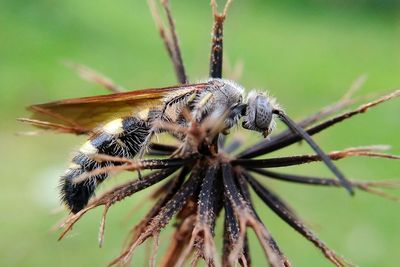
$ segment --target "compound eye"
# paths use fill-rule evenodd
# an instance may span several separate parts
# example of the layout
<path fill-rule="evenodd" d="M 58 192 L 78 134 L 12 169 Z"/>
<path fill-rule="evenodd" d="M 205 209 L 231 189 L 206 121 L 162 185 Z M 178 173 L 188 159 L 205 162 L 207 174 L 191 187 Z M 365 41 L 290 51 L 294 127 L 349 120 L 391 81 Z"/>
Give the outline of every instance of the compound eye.
<path fill-rule="evenodd" d="M 252 92 L 249 95 L 247 106 L 246 115 L 243 121 L 243 127 L 247 129 L 256 131 L 262 133 L 265 137 L 270 133 L 273 116 L 272 110 L 272 106 L 268 97 L 261 93 L 257 93 Z"/>
<path fill-rule="evenodd" d="M 269 131 L 273 113 L 272 114 L 272 109 L 267 97 L 262 95 L 257 97 L 256 115 L 255 120 L 256 127 L 262 132 L 264 133 Z"/>

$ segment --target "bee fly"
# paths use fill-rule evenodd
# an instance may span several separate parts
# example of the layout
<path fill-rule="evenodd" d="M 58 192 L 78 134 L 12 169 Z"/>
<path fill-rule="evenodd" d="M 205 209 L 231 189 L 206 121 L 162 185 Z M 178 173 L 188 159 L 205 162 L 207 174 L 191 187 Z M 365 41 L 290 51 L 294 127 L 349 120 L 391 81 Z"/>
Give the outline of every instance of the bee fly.
<path fill-rule="evenodd" d="M 122 164 L 111 161 L 97 161 L 93 156 L 100 154 L 116 157 L 133 158 L 147 149 L 154 134 L 163 130 L 157 128 L 158 122 L 175 124 L 186 127 L 193 123 L 200 123 L 208 117 L 223 118 L 223 124 L 219 133 L 224 133 L 242 120 L 243 128 L 261 133 L 266 138 L 271 132 L 275 126 L 274 117 L 278 118 L 308 143 L 340 181 L 343 186 L 353 195 L 352 186 L 327 156 L 303 129 L 291 120 L 279 106 L 273 98 L 264 93 L 252 91 L 245 97 L 244 88 L 233 81 L 221 79 L 222 69 L 222 26 L 226 13 L 219 14 L 214 11 L 214 17 L 213 42 L 210 65 L 210 79 L 205 82 L 193 84 L 187 84 L 187 78 L 185 73 L 176 38 L 171 40 L 164 39 L 165 43 L 173 61 L 181 85 L 170 87 L 117 93 L 99 96 L 71 99 L 36 105 L 29 108 L 34 114 L 30 119 L 21 119 L 38 127 L 62 132 L 78 134 L 89 134 L 89 138 L 79 149 L 73 157 L 69 167 L 61 179 L 61 192 L 62 200 L 72 212 L 76 213 L 85 207 L 93 194 L 97 186 L 107 178 L 108 173 L 97 174 L 89 177 L 83 181 L 75 181 L 77 177 L 97 169 Z M 163 129 L 183 140 L 179 153 L 197 152 L 199 148 L 194 146 L 173 130 Z M 185 109 L 189 111 L 190 119 L 182 115 Z M 174 36 L 174 25 L 171 24 L 171 35 Z"/>

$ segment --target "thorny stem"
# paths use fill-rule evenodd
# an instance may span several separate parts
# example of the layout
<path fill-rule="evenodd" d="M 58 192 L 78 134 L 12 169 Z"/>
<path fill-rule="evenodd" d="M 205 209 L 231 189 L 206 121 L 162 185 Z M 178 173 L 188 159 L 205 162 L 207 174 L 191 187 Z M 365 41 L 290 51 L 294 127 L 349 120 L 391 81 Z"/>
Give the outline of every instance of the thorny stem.
<path fill-rule="evenodd" d="M 249 170 L 269 178 L 290 182 L 302 184 L 322 186 L 341 187 L 340 183 L 336 180 L 328 178 L 320 177 L 315 177 L 296 175 L 283 173 L 279 173 L 263 169 L 249 169 Z M 388 199 L 394 201 L 400 202 L 400 197 L 385 192 L 377 188 L 399 188 L 400 184 L 398 180 L 390 181 L 370 182 L 366 182 L 356 181 L 350 180 L 351 184 L 356 188 Z"/>
<path fill-rule="evenodd" d="M 297 156 L 283 157 L 264 159 L 236 159 L 231 161 L 232 165 L 238 165 L 243 167 L 252 168 L 269 168 L 284 167 L 309 163 L 317 161 L 321 161 L 320 155 L 303 155 Z M 400 159 L 399 156 L 387 154 L 371 152 L 367 151 L 363 148 L 358 149 L 356 148 L 350 148 L 340 151 L 335 151 L 327 154 L 328 157 L 333 160 L 339 160 L 348 157 L 362 156 L 367 157 L 373 157 L 393 159 Z"/>
<path fill-rule="evenodd" d="M 170 159 L 158 160 L 130 160 L 125 158 L 113 157 L 105 155 L 98 155 L 95 157 L 97 160 L 101 160 L 109 162 L 114 162 L 125 163 L 122 165 L 116 166 L 112 165 L 96 169 L 92 171 L 83 173 L 75 178 L 73 182 L 76 184 L 80 183 L 90 178 L 98 175 L 112 172 L 115 173 L 123 171 L 132 171 L 148 169 L 152 170 L 157 169 L 166 169 L 175 167 L 179 167 L 187 163 L 194 161 L 197 157 L 182 159 L 174 158 Z"/>
<path fill-rule="evenodd" d="M 132 245 L 137 239 L 143 231 L 149 224 L 154 217 L 158 214 L 168 201 L 170 201 L 177 192 L 184 182 L 185 178 L 189 172 L 189 168 L 185 167 L 181 171 L 178 175 L 171 179 L 171 183 L 168 188 L 164 188 L 164 195 L 160 197 L 150 210 L 141 221 L 139 224 L 138 224 L 131 230 L 132 236 L 129 244 Z"/>
<path fill-rule="evenodd" d="M 180 256 L 183 252 L 185 248 L 190 242 L 196 218 L 196 210 L 191 208 L 191 212 L 187 214 L 185 218 L 181 218 L 180 222 L 176 225 L 176 229 L 171 239 L 171 243 L 167 251 L 164 256 L 163 260 L 160 266 L 167 267 L 171 267 L 175 266 Z M 190 205 L 186 204 L 186 206 L 190 208 Z M 185 208 L 182 209 L 185 210 Z"/>
<path fill-rule="evenodd" d="M 173 19 L 171 10 L 169 4 L 169 0 L 162 0 L 160 1 L 165 11 L 167 18 L 169 28 L 166 30 L 162 21 L 156 5 L 155 0 L 148 0 L 150 10 L 157 27 L 159 31 L 160 36 L 164 43 L 166 49 L 172 61 L 174 69 L 177 79 L 179 83 L 184 84 L 188 83 L 188 79 L 185 70 L 184 66 L 180 47 L 179 42 L 176 31 L 175 23 Z"/>
<path fill-rule="evenodd" d="M 235 186 L 233 179 L 232 167 L 228 164 L 224 163 L 221 166 L 224 185 L 225 195 L 231 204 L 235 215 L 238 219 L 240 229 L 240 233 L 236 243 L 228 258 L 230 265 L 237 261 L 240 256 L 243 247 L 245 228 L 248 226 L 252 227 L 260 241 L 265 252 L 270 265 L 273 266 L 283 266 L 286 261 L 276 244 L 263 225 L 259 222 L 257 217 L 249 207 L 247 202 L 245 202 Z"/>
<path fill-rule="evenodd" d="M 135 242 L 135 243 L 130 246 L 117 258 L 110 263 L 111 266 L 121 261 L 126 262 L 130 261 L 132 255 L 136 247 L 141 244 L 149 237 L 155 234 L 158 234 L 162 228 L 166 226 L 170 220 L 177 212 L 181 210 L 183 206 L 189 198 L 192 192 L 196 192 L 200 183 L 200 179 L 197 179 L 196 175 L 201 171 L 198 166 L 193 170 L 192 174 L 182 187 L 179 189 L 172 199 L 167 202 L 166 204 L 160 211 L 151 221 L 148 226 L 141 234 Z"/>
<path fill-rule="evenodd" d="M 176 266 L 182 266 L 185 260 L 194 247 L 196 248 L 196 257 L 202 257 L 208 264 L 212 264 L 219 266 L 219 261 L 216 256 L 216 250 L 213 238 L 214 234 L 215 220 L 220 208 L 220 201 L 218 201 L 220 195 L 218 191 L 217 182 L 214 178 L 216 173 L 218 170 L 218 166 L 214 163 L 208 168 L 204 175 L 204 179 L 198 196 L 197 215 L 196 222 L 194 226 L 189 244 L 182 253 L 175 265 Z"/>
<path fill-rule="evenodd" d="M 121 86 L 116 84 L 109 78 L 104 75 L 99 73 L 92 69 L 84 65 L 76 63 L 69 61 L 65 61 L 64 64 L 69 67 L 77 71 L 77 72 L 83 79 L 100 85 L 109 90 L 110 92 L 115 93 L 119 93 L 125 91 L 127 91 Z"/>

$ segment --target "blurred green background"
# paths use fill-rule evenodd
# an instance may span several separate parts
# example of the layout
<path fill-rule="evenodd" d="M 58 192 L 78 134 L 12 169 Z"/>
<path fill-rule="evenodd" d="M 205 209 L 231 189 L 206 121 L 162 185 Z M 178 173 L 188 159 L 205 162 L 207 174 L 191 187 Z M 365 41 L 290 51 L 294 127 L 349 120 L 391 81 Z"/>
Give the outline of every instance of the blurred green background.
<path fill-rule="evenodd" d="M 80 137 L 48 134 L 39 136 L 16 136 L 17 132 L 31 130 L 28 126 L 15 123 L 15 117 L 27 116 L 24 107 L 30 104 L 60 99 L 106 93 L 104 89 L 79 79 L 74 72 L 61 64 L 62 60 L 71 60 L 93 67 L 129 89 L 166 86 L 175 83 L 174 74 L 149 12 L 145 1 L 122 0 L 112 1 L 56 1 L 50 0 L 30 1 L 8 1 L 0 3 L 0 102 L 1 122 L 0 155 L 2 183 L 0 191 L 0 266 L 103 266 L 119 253 L 123 240 L 129 229 L 150 207 L 150 203 L 142 203 L 146 192 L 137 195 L 113 207 L 109 213 L 104 248 L 97 248 L 97 234 L 101 210 L 92 211 L 78 223 L 71 234 L 61 242 L 57 242 L 57 234 L 49 229 L 66 214 L 59 209 L 57 186 L 58 178 L 67 165 L 70 153 L 84 140 Z M 265 88 L 273 94 L 292 117 L 299 119 L 340 98 L 355 78 L 362 74 L 368 74 L 368 80 L 359 95 L 370 93 L 381 95 L 400 86 L 400 22 L 397 1 L 308 1 L 237 1 L 233 3 L 225 27 L 225 55 L 231 65 L 243 61 L 245 67 L 240 81 L 246 88 Z M 352 199 L 342 190 L 310 187 L 266 181 L 276 191 L 296 208 L 301 216 L 330 247 L 360 266 L 398 266 L 398 255 L 400 244 L 400 204 L 360 192 Z M 391 153 L 400 154 L 400 100 L 394 100 L 317 136 L 316 140 L 328 151 L 353 146 L 377 144 L 392 144 Z M 171 1 L 182 48 L 185 63 L 191 81 L 207 78 L 212 18 L 208 1 Z M 330 266 L 318 250 L 283 223 L 264 206 L 256 201 L 258 211 L 282 248 L 296 266 Z M 337 163 L 348 177 L 365 180 L 399 178 L 399 163 L 382 159 L 350 158 Z M 330 175 L 323 165 L 313 164 L 289 171 L 315 175 Z M 263 266 L 265 260 L 256 240 L 252 236 L 251 248 L 255 266 Z M 142 247 L 135 255 L 135 266 L 142 266 L 147 251 Z M 283 154 L 295 154 L 311 151 L 305 146 L 294 145 Z M 161 239 L 161 249 L 165 249 L 171 232 L 169 227 Z M 131 177 L 111 179 L 104 185 L 103 189 Z M 127 218 L 127 214 L 139 203 L 143 206 Z M 255 141 L 261 137 L 252 135 Z"/>

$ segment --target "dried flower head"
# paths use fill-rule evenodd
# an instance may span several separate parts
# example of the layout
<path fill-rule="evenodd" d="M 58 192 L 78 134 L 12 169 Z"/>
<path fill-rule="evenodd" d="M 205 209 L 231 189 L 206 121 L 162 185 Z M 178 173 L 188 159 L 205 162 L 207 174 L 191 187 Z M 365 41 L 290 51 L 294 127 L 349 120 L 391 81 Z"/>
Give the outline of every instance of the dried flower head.
<path fill-rule="evenodd" d="M 311 242 L 333 263 L 338 266 L 350 265 L 326 245 L 307 227 L 288 204 L 276 193 L 262 183 L 260 179 L 264 178 L 302 184 L 340 188 L 340 181 L 331 178 L 296 175 L 269 169 L 304 164 L 321 160 L 318 155 L 300 155 L 284 157 L 267 157 L 269 153 L 286 147 L 300 141 L 300 137 L 288 130 L 274 135 L 268 140 L 263 140 L 237 154 L 233 153 L 242 145 L 242 140 L 236 138 L 226 146 L 222 140 L 217 144 L 211 142 L 210 133 L 217 132 L 222 121 L 212 118 L 199 125 L 193 122 L 187 129 L 180 129 L 179 125 L 164 125 L 183 132 L 187 136 L 197 141 L 196 146 L 205 149 L 193 154 L 187 154 L 183 157 L 174 156 L 183 144 L 176 146 L 152 143 L 148 155 L 162 155 L 166 158 L 135 160 L 97 155 L 96 160 L 122 162 L 118 167 L 110 167 L 114 171 L 156 169 L 147 175 L 113 188 L 92 200 L 86 208 L 70 216 L 62 225 L 63 231 L 60 238 L 64 237 L 85 213 L 99 206 L 105 206 L 100 231 L 100 242 L 102 244 L 107 211 L 113 204 L 162 181 L 168 180 L 163 186 L 153 193 L 152 197 L 157 201 L 141 222 L 134 227 L 125 250 L 110 264 L 125 263 L 130 261 L 135 248 L 151 237 L 157 245 L 160 232 L 175 216 L 176 220 L 174 236 L 160 266 L 181 266 L 192 255 L 194 264 L 201 258 L 210 266 L 229 266 L 239 263 L 244 266 L 249 266 L 251 262 L 248 246 L 247 229 L 252 228 L 256 234 L 271 266 L 291 266 L 289 262 L 259 217 L 253 205 L 250 192 L 250 187 L 260 199 L 285 222 Z M 323 120 L 354 101 L 346 98 L 310 116 L 299 123 L 309 134 L 313 135 L 393 98 L 400 96 L 399 90 L 373 101 L 364 104 L 353 110 Z M 383 153 L 387 146 L 367 146 L 334 151 L 327 155 L 333 160 L 339 160 L 349 157 L 374 157 L 400 160 L 398 156 Z M 356 189 L 378 195 L 392 200 L 399 201 L 398 197 L 389 194 L 381 189 L 400 186 L 399 181 L 360 182 L 351 180 L 351 184 Z M 221 259 L 214 244 L 215 226 L 218 217 L 224 220 L 223 236 L 224 244 Z M 95 170 L 96 174 L 111 171 L 106 167 Z M 150 262 L 154 264 L 156 250 Z M 88 172 L 87 176 L 94 175 Z"/>

